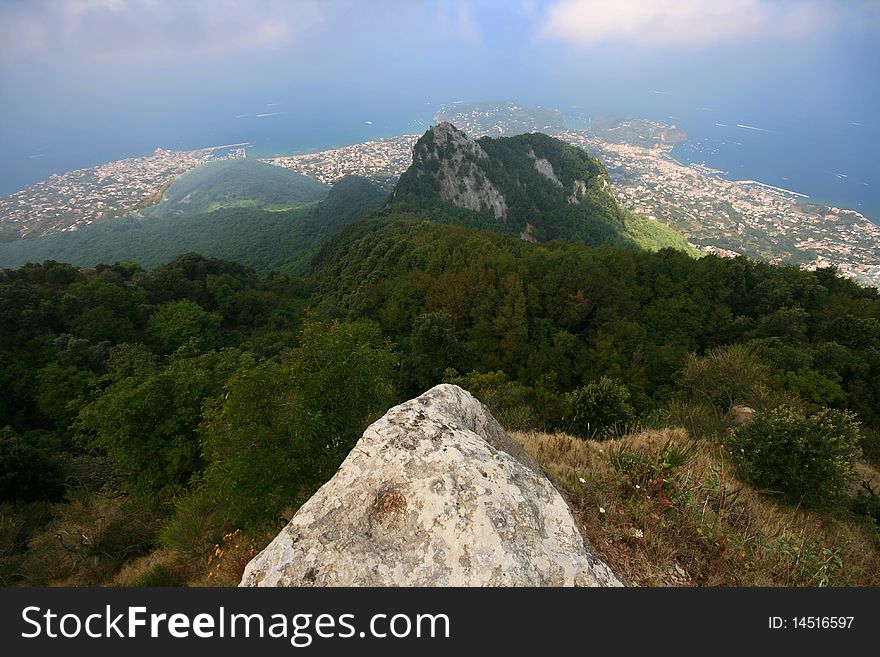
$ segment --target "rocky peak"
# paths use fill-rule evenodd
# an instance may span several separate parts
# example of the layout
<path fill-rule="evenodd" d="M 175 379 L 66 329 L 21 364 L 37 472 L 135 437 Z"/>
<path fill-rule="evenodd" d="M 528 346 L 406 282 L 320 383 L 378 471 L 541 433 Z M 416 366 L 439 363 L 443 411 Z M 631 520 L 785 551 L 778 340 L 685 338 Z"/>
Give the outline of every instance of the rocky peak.
<path fill-rule="evenodd" d="M 492 213 L 496 218 L 506 218 L 508 209 L 505 197 L 489 180 L 480 167 L 480 161 L 489 158 L 479 143 L 448 122 L 444 122 L 430 128 L 414 147 L 414 164 L 419 176 L 432 175 L 438 184 L 441 198 L 465 209 Z"/>
<path fill-rule="evenodd" d="M 412 400 L 395 407 L 368 428 L 336 473 L 295 515 L 289 524 L 245 569 L 241 586 L 621 586 L 619 580 L 588 548 L 565 501 L 525 450 L 508 436 L 483 405 L 463 389 L 452 385 L 441 385 Z"/>
<path fill-rule="evenodd" d="M 434 144 L 443 148 L 451 148 L 453 157 L 461 159 L 467 154 L 479 158 L 484 158 L 489 157 L 476 141 L 450 123 L 448 122 L 442 122 L 430 128 Z"/>

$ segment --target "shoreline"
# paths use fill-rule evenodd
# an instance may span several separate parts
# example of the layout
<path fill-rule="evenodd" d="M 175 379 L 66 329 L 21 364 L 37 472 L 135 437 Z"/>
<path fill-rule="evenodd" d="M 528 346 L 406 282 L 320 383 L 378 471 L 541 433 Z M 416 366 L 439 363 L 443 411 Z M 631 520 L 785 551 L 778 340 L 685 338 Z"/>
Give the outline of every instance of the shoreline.
<path fill-rule="evenodd" d="M 713 167 L 707 163 L 699 162 L 682 162 L 671 155 L 674 145 L 662 152 L 660 156 L 680 166 L 694 169 L 705 175 L 717 176 L 728 182 L 745 186 L 755 185 L 767 191 L 776 194 L 783 198 L 802 204 L 819 207 L 838 208 L 846 212 L 855 214 L 862 219 L 876 226 L 880 226 L 880 210 L 876 214 L 876 220 L 871 217 L 873 213 L 869 214 L 862 210 L 856 209 L 841 200 L 834 201 L 824 200 L 820 197 L 788 189 L 753 179 L 735 180 L 729 177 L 729 173 Z"/>

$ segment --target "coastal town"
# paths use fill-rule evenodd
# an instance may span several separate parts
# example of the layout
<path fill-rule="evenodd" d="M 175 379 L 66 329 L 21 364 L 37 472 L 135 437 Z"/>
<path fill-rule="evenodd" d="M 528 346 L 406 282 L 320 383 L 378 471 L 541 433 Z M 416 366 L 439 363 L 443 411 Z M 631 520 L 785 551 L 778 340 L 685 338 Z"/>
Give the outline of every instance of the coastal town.
<path fill-rule="evenodd" d="M 0 197 L 0 242 L 73 230 L 107 219 L 121 216 L 159 202 L 174 177 L 209 160 L 245 157 L 247 143 L 211 147 L 190 151 L 177 151 L 158 148 L 149 156 L 125 159 L 55 175 L 5 197 Z"/>
<path fill-rule="evenodd" d="M 880 228 L 855 210 L 807 204 L 801 195 L 755 181 L 727 181 L 720 172 L 699 164 L 683 165 L 671 156 L 673 145 L 687 138 L 682 131 L 659 122 L 635 119 L 597 122 L 595 129 L 575 130 L 561 127 L 546 110 L 529 125 L 527 108 L 508 103 L 489 107 L 459 106 L 439 111 L 434 120 L 450 120 L 474 136 L 514 134 L 539 123 L 549 134 L 582 148 L 600 159 L 608 169 L 615 195 L 623 207 L 678 229 L 699 250 L 724 257 L 746 256 L 778 264 L 793 264 L 809 270 L 835 265 L 842 275 L 880 288 Z M 189 151 L 158 150 L 151 156 L 124 160 L 54 176 L 0 200 L 0 238 L 4 241 L 71 230 L 157 203 L 175 176 L 210 159 L 247 156 L 246 143 Z M 293 170 L 331 185 L 345 175 L 358 175 L 390 187 L 411 163 L 412 149 L 419 135 L 404 135 L 373 140 L 314 153 L 262 158 L 266 162 Z"/>
<path fill-rule="evenodd" d="M 412 162 L 412 148 L 420 135 L 404 135 L 396 137 L 383 138 L 309 154 L 264 158 L 263 161 L 290 169 L 328 184 L 332 184 L 344 175 L 357 175 L 383 184 L 400 176 Z"/>
<path fill-rule="evenodd" d="M 603 161 L 614 184 L 614 191 L 621 205 L 632 211 L 666 223 L 683 233 L 691 243 L 706 252 L 728 257 L 743 255 L 777 264 L 791 264 L 811 269 L 836 265 L 841 274 L 869 285 L 880 286 L 880 228 L 857 211 L 809 204 L 800 195 L 755 181 L 732 181 L 724 179 L 718 171 L 696 164 L 686 166 L 672 159 L 670 144 L 659 143 L 649 147 L 603 141 L 586 131 L 565 131 L 555 136 L 580 146 Z"/>
<path fill-rule="evenodd" d="M 626 209 L 664 223 L 684 234 L 690 243 L 704 252 L 728 258 L 743 255 L 777 264 L 788 264 L 810 269 L 836 266 L 842 275 L 880 288 L 880 227 L 857 211 L 809 204 L 801 194 L 752 180 L 734 181 L 725 179 L 722 172 L 700 164 L 684 165 L 672 157 L 673 146 L 688 139 L 683 130 L 658 121 L 601 116 L 581 130 L 548 126 L 542 131 L 581 148 L 601 160 L 608 170 L 618 202 Z M 528 109 L 514 104 L 485 103 L 446 106 L 437 113 L 434 120 L 448 120 L 474 137 L 516 134 L 527 123 Z M 535 119 L 532 126 L 543 122 Z"/>

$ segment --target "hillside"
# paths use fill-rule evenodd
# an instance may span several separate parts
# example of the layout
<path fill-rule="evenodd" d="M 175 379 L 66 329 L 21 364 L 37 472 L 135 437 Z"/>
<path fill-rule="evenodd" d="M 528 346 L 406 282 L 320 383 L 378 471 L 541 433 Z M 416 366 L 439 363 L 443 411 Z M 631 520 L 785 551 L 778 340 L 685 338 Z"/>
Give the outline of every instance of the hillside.
<path fill-rule="evenodd" d="M 380 207 L 388 195 L 380 187 L 363 179 L 348 177 L 337 182 L 323 201 L 295 209 L 274 211 L 246 205 L 218 208 L 209 212 L 177 214 L 171 207 L 192 207 L 182 202 L 175 192 L 162 212 L 135 215 L 86 227 L 80 230 L 0 244 L 0 267 L 16 267 L 25 263 L 52 260 L 89 268 L 102 263 L 134 261 L 148 267 L 160 265 L 183 253 L 194 252 L 235 261 L 252 267 L 261 274 L 281 267 L 293 272 L 307 269 L 308 256 L 322 239 L 334 233 L 349 222 L 367 215 Z M 316 189 L 309 178 L 307 194 L 295 189 L 287 198 L 308 198 Z M 279 198 L 286 193 L 283 189 L 270 195 L 264 194 L 260 199 Z M 285 171 L 277 167 L 261 164 L 259 170 L 261 175 L 268 169 Z M 249 194 L 260 191 L 251 185 Z M 256 197 L 248 203 L 257 203 Z"/>
<path fill-rule="evenodd" d="M 566 496 L 600 557 L 616 571 L 641 584 L 875 585 L 880 582 L 878 478 L 868 463 L 880 464 L 880 297 L 827 271 L 807 272 L 736 259 L 690 258 L 680 253 L 554 243 L 530 244 L 517 238 L 405 216 L 384 216 L 350 223 L 320 253 L 316 278 L 259 277 L 242 265 L 188 254 L 149 272 L 130 264 L 83 270 L 53 262 L 0 271 L 0 460 L 0 578 L 6 585 L 116 585 L 236 584 L 245 566 L 337 470 L 367 426 L 400 401 L 442 382 L 459 385 L 483 402 L 504 428 L 528 433 L 522 441 Z M 763 429 L 783 428 L 774 451 L 746 448 L 762 435 L 735 432 L 733 404 L 754 408 Z"/>
<path fill-rule="evenodd" d="M 29 244 L 74 244 L 93 258 L 160 262 L 193 248 L 240 262 L 187 253 L 150 270 L 132 262 L 84 269 L 53 261 L 0 270 L 0 517 L 0 581 L 15 585 L 126 585 L 235 584 L 246 565 L 338 470 L 368 426 L 394 406 L 443 382 L 468 390 L 544 466 L 600 557 L 629 581 L 647 584 L 871 585 L 880 582 L 880 553 L 876 552 L 880 480 L 880 296 L 827 270 L 805 271 L 750 261 L 635 248 L 638 240 L 662 245 L 661 223 L 621 212 L 606 193 L 601 165 L 541 134 L 474 142 L 443 126 L 449 140 L 435 144 L 435 131 L 388 203 L 387 193 L 362 178 L 341 179 L 320 202 L 281 212 L 235 206 L 189 216 L 138 217 Z M 400 498 L 353 486 L 350 490 L 397 523 Z M 583 245 L 587 231 L 599 246 Z"/>
<path fill-rule="evenodd" d="M 239 158 L 209 162 L 177 176 L 166 192 L 161 202 L 143 211 L 145 215 L 153 217 L 200 214 L 221 208 L 240 207 L 260 208 L 270 210 L 287 209 L 322 200 L 327 194 L 329 187 L 318 181 L 295 172 L 251 159 Z"/>
<path fill-rule="evenodd" d="M 526 241 L 543 242 L 558 239 L 595 245 L 604 244 L 649 248 L 668 246 L 686 248 L 685 241 L 661 224 L 646 230 L 642 221 L 621 208 L 612 195 L 607 173 L 601 163 L 581 149 L 541 133 L 522 134 L 513 137 L 472 139 L 450 123 L 441 123 L 427 131 L 415 146 L 412 165 L 401 177 L 389 203 L 391 209 L 519 236 Z"/>

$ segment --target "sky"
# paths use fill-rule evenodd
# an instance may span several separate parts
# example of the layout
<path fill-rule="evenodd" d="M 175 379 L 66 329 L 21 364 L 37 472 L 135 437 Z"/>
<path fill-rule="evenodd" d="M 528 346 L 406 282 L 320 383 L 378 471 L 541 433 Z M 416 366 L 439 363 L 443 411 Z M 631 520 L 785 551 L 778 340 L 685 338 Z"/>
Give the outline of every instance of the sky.
<path fill-rule="evenodd" d="M 723 118 L 809 139 L 812 133 L 823 132 L 815 148 L 846 142 L 856 149 L 878 146 L 875 122 L 880 112 L 880 0 L 347 0 L 0 0 L 0 193 L 8 193 L 48 174 L 150 151 L 157 147 L 193 148 L 219 142 L 257 139 L 262 151 L 300 149 L 362 139 L 368 128 L 387 135 L 424 124 L 441 104 L 457 100 L 508 99 L 592 115 L 607 113 L 686 121 L 704 108 L 726 113 Z M 861 177 L 878 174 L 875 193 L 880 193 L 880 172 L 869 167 Z"/>

